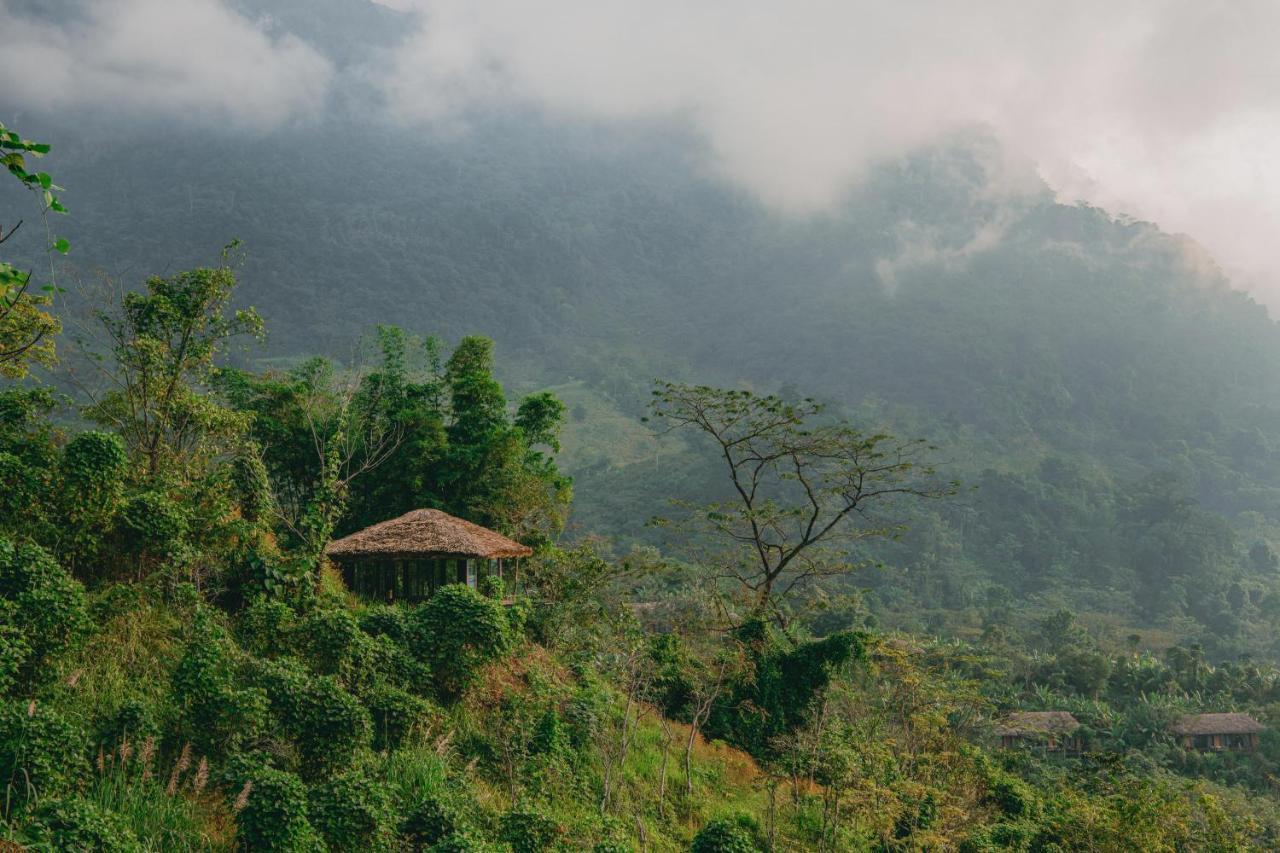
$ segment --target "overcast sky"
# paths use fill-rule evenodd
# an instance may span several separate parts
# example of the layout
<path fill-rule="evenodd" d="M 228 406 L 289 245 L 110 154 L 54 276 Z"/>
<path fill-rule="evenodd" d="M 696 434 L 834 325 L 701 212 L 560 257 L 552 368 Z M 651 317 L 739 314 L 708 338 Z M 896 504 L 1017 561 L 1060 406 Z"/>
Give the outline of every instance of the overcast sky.
<path fill-rule="evenodd" d="M 1265 0 L 1161 2 L 995 0 L 884 3 L 841 0 L 387 0 L 385 5 L 412 11 L 404 42 L 357 69 L 339 71 L 322 50 L 261 20 L 246 19 L 219 0 L 88 0 L 89 16 L 51 24 L 21 16 L 11 0 L 0 0 L 0 104 L 117 104 L 135 109 L 205 114 L 222 124 L 264 127 L 318 115 L 343 72 L 375 85 L 395 118 L 409 123 L 449 121 L 477 101 L 515 100 L 539 105 L 555 114 L 610 120 L 673 117 L 689 122 L 707 141 L 711 168 L 778 208 L 806 215 L 829 207 L 875 160 L 902 153 L 964 126 L 985 125 L 1016 155 L 1028 158 L 1065 201 L 1084 200 L 1189 234 L 1208 247 L 1239 285 L 1280 307 L 1280 256 L 1271 247 L 1280 231 L 1280 53 L 1280 2 Z"/>

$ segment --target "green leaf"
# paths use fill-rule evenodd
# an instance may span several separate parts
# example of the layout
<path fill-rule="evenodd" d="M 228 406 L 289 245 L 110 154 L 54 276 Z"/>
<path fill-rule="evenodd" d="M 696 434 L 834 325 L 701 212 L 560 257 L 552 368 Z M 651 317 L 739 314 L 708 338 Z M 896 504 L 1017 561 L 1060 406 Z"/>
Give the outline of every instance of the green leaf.
<path fill-rule="evenodd" d="M 44 143 L 35 143 L 30 146 L 30 151 L 38 156 L 41 156 L 47 153 L 51 150 L 51 145 Z"/>
<path fill-rule="evenodd" d="M 70 242 L 65 238 L 59 238 L 55 241 L 54 246 L 55 250 L 64 255 L 68 253 L 70 249 Z"/>
<path fill-rule="evenodd" d="M 37 181 L 43 189 L 47 190 L 51 189 L 53 184 L 51 175 L 44 172 L 38 172 L 35 176 Z"/>

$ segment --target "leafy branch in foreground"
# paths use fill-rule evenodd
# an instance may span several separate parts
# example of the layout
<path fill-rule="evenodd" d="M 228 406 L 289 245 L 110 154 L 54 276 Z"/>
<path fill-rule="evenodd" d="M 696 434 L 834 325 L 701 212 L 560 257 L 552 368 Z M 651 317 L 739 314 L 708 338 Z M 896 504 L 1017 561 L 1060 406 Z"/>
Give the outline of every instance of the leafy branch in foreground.
<path fill-rule="evenodd" d="M 937 482 L 934 469 L 921 458 L 932 448 L 920 440 L 902 441 L 883 433 L 866 435 L 844 421 L 821 421 L 823 406 L 809 399 L 796 403 L 744 391 L 660 382 L 653 392 L 652 412 L 672 429 L 693 428 L 711 439 L 731 486 L 729 499 L 704 505 L 684 505 L 694 526 L 711 535 L 712 541 L 729 543 L 709 559 L 719 570 L 718 578 L 738 583 L 755 611 L 779 615 L 785 598 L 808 581 L 851 571 L 847 547 L 856 540 L 892 535 L 899 526 L 879 513 L 903 498 L 934 498 L 953 493 L 957 484 Z"/>
<path fill-rule="evenodd" d="M 0 376 L 15 379 L 23 377 L 32 363 L 48 365 L 54 361 L 54 336 L 60 329 L 59 321 L 46 310 L 56 289 L 52 281 L 40 288 L 44 293 L 31 293 L 32 274 L 0 259 Z M 61 190 L 46 171 L 29 172 L 27 158 L 40 158 L 50 150 L 50 145 L 25 139 L 0 122 L 0 161 L 12 176 L 41 198 L 40 213 L 43 219 L 50 212 L 67 213 L 55 192 Z M 64 254 L 70 250 L 70 243 L 64 238 L 53 239 L 50 234 L 49 249 Z M 4 243 L 16 233 L 23 224 L 21 220 L 6 230 L 0 225 L 0 243 Z"/>

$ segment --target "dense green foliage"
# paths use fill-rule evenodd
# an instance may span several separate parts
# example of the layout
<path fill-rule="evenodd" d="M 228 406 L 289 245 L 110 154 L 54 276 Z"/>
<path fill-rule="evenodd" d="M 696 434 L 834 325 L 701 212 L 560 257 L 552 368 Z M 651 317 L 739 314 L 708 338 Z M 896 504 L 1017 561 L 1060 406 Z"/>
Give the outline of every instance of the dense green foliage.
<path fill-rule="evenodd" d="M 429 665 L 437 687 L 445 695 L 457 695 L 473 681 L 483 665 L 500 657 L 511 645 L 507 618 L 500 603 L 480 595 L 466 586 L 451 585 L 445 587 L 418 609 L 413 646 Z"/>
<path fill-rule="evenodd" d="M 477 115 L 470 139 L 371 138 L 366 167 L 335 179 L 325 132 L 286 130 L 267 141 L 251 176 L 236 145 L 179 130 L 137 142 L 109 175 L 72 142 L 65 164 L 85 200 L 76 241 L 86 263 L 172 269 L 172 252 L 203 258 L 208 233 L 246 228 L 252 254 L 146 279 L 116 302 L 74 293 L 105 335 L 73 359 L 81 386 L 70 403 L 28 384 L 0 390 L 0 775 L 5 836 L 23 844 L 108 849 L 756 850 L 761 849 L 1250 849 L 1280 843 L 1280 811 L 1270 787 L 1280 771 L 1279 542 L 1280 338 L 1266 313 L 1195 263 L 1189 247 L 1146 226 L 1055 202 L 1042 187 L 1002 195 L 990 146 L 969 139 L 880 168 L 836 212 L 801 223 L 781 219 L 689 173 L 680 143 L 661 133 L 623 140 L 593 128 L 550 129 L 525 116 Z M 539 549 L 513 586 L 449 586 L 418 607 L 357 601 L 321 556 L 332 536 L 426 505 L 498 528 Z M 1083 755 L 995 748 L 994 721 L 1011 710 L 1070 710 L 1082 724 Z M 1169 732 L 1182 713 L 1248 711 L 1267 726 L 1257 752 L 1186 750 Z M 860 499 L 868 477 L 917 498 L 950 492 L 912 479 L 926 470 L 893 435 L 930 435 L 936 461 L 967 487 L 944 501 L 901 501 L 882 517 Z M 656 437 L 639 427 L 655 372 L 709 385 L 659 384 L 659 409 L 722 414 L 730 428 Z M 850 536 L 789 548 L 831 510 L 859 518 Z M 649 520 L 674 496 L 706 522 L 697 534 Z M 127 198 L 117 191 L 142 164 L 183 178 L 140 181 Z M 391 320 L 450 334 L 454 347 L 386 325 Z M 277 336 L 270 349 L 244 350 L 264 329 L 255 302 Z M 995 222 L 1002 239 L 974 249 L 974 236 Z M 280 197 L 300 199 L 286 222 L 276 214 Z M 298 257 L 268 250 L 297 234 Z M 120 222 L 146 236 L 124 246 Z"/>
<path fill-rule="evenodd" d="M 568 406 L 560 467 L 575 478 L 573 530 L 670 546 L 678 540 L 643 526 L 675 497 L 700 504 L 724 498 L 713 465 L 691 441 L 654 441 L 640 425 L 654 375 L 795 397 L 799 387 L 867 431 L 929 437 L 946 475 L 967 487 L 957 498 L 908 512 L 902 540 L 857 551 L 879 566 L 836 587 L 841 596 L 870 587 L 862 603 L 881 623 L 914 630 L 980 631 L 979 609 L 1008 597 L 1044 613 L 1060 607 L 1111 614 L 1142 629 L 1170 625 L 1220 658 L 1275 653 L 1264 614 L 1278 582 L 1266 553 L 1280 551 L 1277 529 L 1280 337 L 1264 309 L 1226 285 L 1190 242 L 1091 208 L 1061 204 L 1034 181 L 1009 191 L 1004 156 L 987 140 L 966 138 L 877 167 L 833 212 L 802 221 L 777 216 L 695 172 L 684 140 L 669 133 L 546 123 L 528 114 L 475 115 L 464 137 L 407 134 L 390 127 L 369 139 L 365 166 L 333 180 L 326 141 L 348 124 L 278 131 L 253 150 L 258 169 L 243 170 L 243 147 L 225 136 L 168 129 L 163 134 L 121 133 L 105 118 L 92 146 L 51 119 L 31 131 L 55 142 L 60 172 L 77 193 L 76 215 L 66 222 L 79 268 L 150 269 L 208 258 L 210 233 L 244 237 L 241 301 L 254 303 L 272 330 L 267 349 L 238 354 L 242 367 L 265 356 L 280 378 L 312 355 L 349 359 L 355 339 L 378 324 L 397 323 L 457 341 L 478 328 L 495 340 L 505 384 L 525 394 L 554 384 Z M 429 402 L 408 404 L 425 427 L 372 476 L 351 483 L 352 526 L 414 503 L 442 505 L 441 485 L 422 468 L 480 464 L 478 454 L 441 452 L 445 443 L 483 425 L 484 385 L 455 372 L 478 419 L 453 430 Z M 321 39 L 333 20 L 365 38 L 395 38 L 384 11 L 361 11 L 338 1 L 315 13 L 281 12 Z M 437 374 L 416 346 L 407 347 L 423 396 L 446 379 L 442 345 Z M 481 491 L 459 496 L 481 516 L 494 510 Z M 335 49 L 361 51 L 344 37 Z"/>

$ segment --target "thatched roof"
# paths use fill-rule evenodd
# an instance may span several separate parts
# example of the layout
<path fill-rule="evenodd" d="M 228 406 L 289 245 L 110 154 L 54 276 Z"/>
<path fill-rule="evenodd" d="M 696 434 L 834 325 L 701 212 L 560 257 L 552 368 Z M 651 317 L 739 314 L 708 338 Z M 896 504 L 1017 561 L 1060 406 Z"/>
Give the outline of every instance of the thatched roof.
<path fill-rule="evenodd" d="M 1172 727 L 1172 731 L 1178 735 L 1250 734 L 1262 732 L 1265 727 L 1245 713 L 1209 713 L 1205 714 L 1182 716 Z"/>
<path fill-rule="evenodd" d="M 1071 713 L 1063 711 L 1025 711 L 1010 713 L 997 724 L 997 733 L 1003 736 L 1060 735 L 1070 734 L 1081 726 Z"/>
<path fill-rule="evenodd" d="M 529 556 L 533 550 L 494 531 L 434 509 L 420 509 L 372 526 L 330 543 L 325 554 L 335 559 L 386 558 L 412 559 L 426 557 L 462 557 L 491 559 Z"/>

